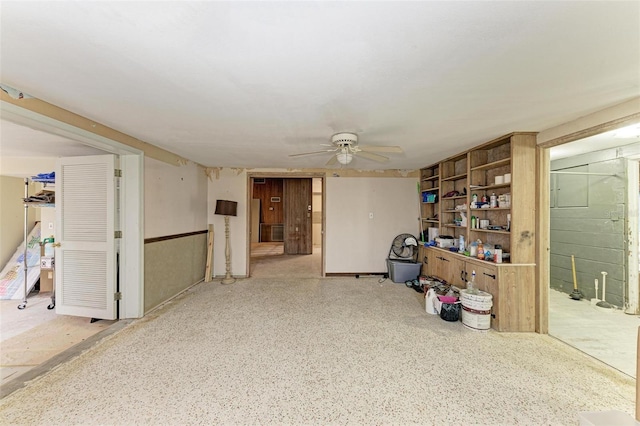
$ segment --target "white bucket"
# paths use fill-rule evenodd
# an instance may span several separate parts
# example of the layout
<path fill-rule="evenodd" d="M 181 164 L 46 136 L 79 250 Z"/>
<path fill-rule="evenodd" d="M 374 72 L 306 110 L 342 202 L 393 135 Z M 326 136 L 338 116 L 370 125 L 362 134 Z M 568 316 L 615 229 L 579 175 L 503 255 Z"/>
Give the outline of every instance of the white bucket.
<path fill-rule="evenodd" d="M 491 318 L 490 311 L 475 311 L 463 305 L 461 313 L 462 321 L 463 325 L 474 330 L 488 330 L 490 327 L 490 322 Z"/>
<path fill-rule="evenodd" d="M 492 306 L 492 295 L 486 292 L 480 291 L 476 293 L 472 293 L 465 289 L 460 291 L 460 300 L 462 305 L 474 310 L 481 311 L 489 311 Z"/>

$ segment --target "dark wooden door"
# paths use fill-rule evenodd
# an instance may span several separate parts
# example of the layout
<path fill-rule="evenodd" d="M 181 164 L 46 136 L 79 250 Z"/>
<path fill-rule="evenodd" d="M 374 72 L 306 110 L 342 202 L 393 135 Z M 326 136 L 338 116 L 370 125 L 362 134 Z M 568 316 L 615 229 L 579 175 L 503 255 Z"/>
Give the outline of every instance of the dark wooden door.
<path fill-rule="evenodd" d="M 311 209 L 312 201 L 312 178 L 288 178 L 284 180 L 283 197 L 284 206 L 284 254 L 312 254 L 312 213 Z"/>

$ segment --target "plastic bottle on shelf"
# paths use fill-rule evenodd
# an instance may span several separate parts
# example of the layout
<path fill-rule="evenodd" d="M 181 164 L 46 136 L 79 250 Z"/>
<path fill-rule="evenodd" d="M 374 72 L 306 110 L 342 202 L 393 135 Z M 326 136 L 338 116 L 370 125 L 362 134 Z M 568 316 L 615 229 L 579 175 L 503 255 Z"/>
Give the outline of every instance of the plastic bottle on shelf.
<path fill-rule="evenodd" d="M 475 270 L 472 270 L 472 273 L 471 280 L 467 282 L 467 289 L 468 293 L 474 294 L 478 294 L 478 290 L 476 287 L 475 282 L 475 278 L 476 274 Z"/>
<path fill-rule="evenodd" d="M 502 263 L 502 249 L 501 245 L 495 245 L 494 254 L 494 262 L 497 263 Z"/>
<path fill-rule="evenodd" d="M 485 256 L 483 244 L 479 239 L 477 247 L 477 258 L 481 260 L 484 260 Z"/>
<path fill-rule="evenodd" d="M 464 253 L 465 249 L 465 242 L 464 235 L 461 234 L 459 237 L 459 243 L 458 252 L 460 253 Z"/>
<path fill-rule="evenodd" d="M 471 229 L 475 229 L 476 227 L 476 218 L 475 216 L 471 216 Z"/>
<path fill-rule="evenodd" d="M 44 256 L 47 257 L 53 257 L 55 253 L 53 243 L 54 245 L 54 237 L 52 234 L 50 237 L 46 238 L 43 240 L 44 250 Z"/>

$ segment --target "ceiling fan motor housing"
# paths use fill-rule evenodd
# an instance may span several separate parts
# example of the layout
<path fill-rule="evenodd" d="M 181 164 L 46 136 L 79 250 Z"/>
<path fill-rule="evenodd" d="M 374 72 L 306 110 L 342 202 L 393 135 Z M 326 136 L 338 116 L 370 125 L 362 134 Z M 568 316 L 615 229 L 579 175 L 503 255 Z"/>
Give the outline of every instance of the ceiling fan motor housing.
<path fill-rule="evenodd" d="M 342 147 L 350 147 L 357 144 L 358 139 L 356 134 L 352 133 L 345 132 L 343 133 L 338 133 L 332 136 L 332 143 L 337 146 Z"/>

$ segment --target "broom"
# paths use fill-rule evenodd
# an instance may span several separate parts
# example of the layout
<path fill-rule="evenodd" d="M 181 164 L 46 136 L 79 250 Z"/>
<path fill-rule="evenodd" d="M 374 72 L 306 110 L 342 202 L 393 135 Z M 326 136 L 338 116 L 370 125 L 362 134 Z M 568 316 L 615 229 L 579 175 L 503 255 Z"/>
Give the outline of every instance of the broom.
<path fill-rule="evenodd" d="M 575 260 L 574 255 L 571 255 L 572 268 L 573 278 L 573 290 L 570 294 L 570 297 L 575 300 L 579 300 L 583 298 L 584 296 L 582 292 L 578 289 L 577 284 L 576 273 L 575 264 Z"/>

